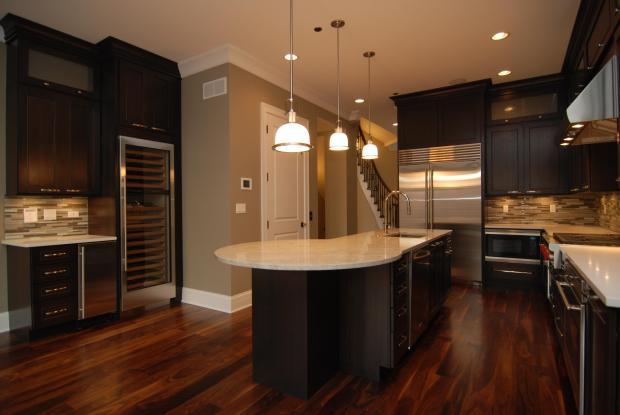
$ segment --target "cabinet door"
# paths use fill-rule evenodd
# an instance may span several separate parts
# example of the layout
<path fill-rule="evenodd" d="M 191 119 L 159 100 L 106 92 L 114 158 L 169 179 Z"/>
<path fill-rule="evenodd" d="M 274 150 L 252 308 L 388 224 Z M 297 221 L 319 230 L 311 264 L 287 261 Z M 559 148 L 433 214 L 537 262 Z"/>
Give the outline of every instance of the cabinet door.
<path fill-rule="evenodd" d="M 612 191 L 617 189 L 618 182 L 616 182 L 618 169 L 617 147 L 618 143 L 600 143 L 586 146 L 589 152 L 589 183 L 585 184 L 590 187 L 586 190 L 595 191 Z"/>
<path fill-rule="evenodd" d="M 487 133 L 485 158 L 486 164 L 486 193 L 490 195 L 517 194 L 521 193 L 522 189 L 520 170 L 521 148 L 520 144 L 522 132 L 521 126 L 517 125 L 505 125 L 507 126 L 495 127 L 490 128 Z"/>
<path fill-rule="evenodd" d="M 432 255 L 429 249 L 423 248 L 413 253 L 412 270 L 411 302 L 411 341 L 414 342 L 425 330 L 429 317 L 429 312 L 430 282 L 432 270 Z"/>
<path fill-rule="evenodd" d="M 565 193 L 567 189 L 566 162 L 568 156 L 566 147 L 560 146 L 562 131 L 562 121 L 545 121 L 541 122 L 524 124 L 524 144 L 523 153 L 525 154 L 523 172 L 523 182 L 525 186 L 525 193 L 534 194 Z"/>
<path fill-rule="evenodd" d="M 61 96 L 54 92 L 33 87 L 27 87 L 20 90 L 19 132 L 18 147 L 18 194 L 49 194 L 56 191 L 56 179 L 57 175 L 55 158 L 59 136 L 58 126 L 61 115 Z"/>
<path fill-rule="evenodd" d="M 594 25 L 587 41 L 587 49 L 588 67 L 594 67 L 606 45 L 609 40 L 609 33 L 612 26 L 613 17 L 609 0 L 603 0 L 601 3 Z"/>
<path fill-rule="evenodd" d="M 175 125 L 176 113 L 175 115 L 176 101 L 175 99 L 177 87 L 177 81 L 175 78 L 155 72 L 149 73 L 149 79 L 147 91 L 147 119 L 150 130 L 169 134 L 175 132 Z"/>
<path fill-rule="evenodd" d="M 147 97 L 146 93 L 148 80 L 147 70 L 139 66 L 124 62 L 121 62 L 119 68 L 119 77 L 120 89 L 119 93 L 120 121 L 123 125 L 144 129 L 148 128 L 147 113 L 146 107 Z"/>
<path fill-rule="evenodd" d="M 424 102 L 413 104 L 403 105 L 398 107 L 398 149 L 408 149 L 432 147 L 437 145 L 438 121 L 436 102 Z"/>
<path fill-rule="evenodd" d="M 59 169 L 62 173 L 63 181 L 61 188 L 66 189 L 67 193 L 86 194 L 93 194 L 97 193 L 99 182 L 99 134 L 98 121 L 99 117 L 98 104 L 90 100 L 70 97 L 67 104 L 66 138 L 64 148 L 59 153 Z"/>
<path fill-rule="evenodd" d="M 582 187 L 587 186 L 586 183 L 590 181 L 588 177 L 589 167 L 588 146 L 580 145 L 575 146 L 570 146 L 568 150 L 568 190 L 572 193 L 582 191 Z"/>
<path fill-rule="evenodd" d="M 484 112 L 484 100 L 482 94 L 464 94 L 445 98 L 439 101 L 438 106 L 438 118 L 439 132 L 436 145 L 440 146 L 466 144 L 480 142 L 483 134 L 484 126 L 483 116 Z"/>

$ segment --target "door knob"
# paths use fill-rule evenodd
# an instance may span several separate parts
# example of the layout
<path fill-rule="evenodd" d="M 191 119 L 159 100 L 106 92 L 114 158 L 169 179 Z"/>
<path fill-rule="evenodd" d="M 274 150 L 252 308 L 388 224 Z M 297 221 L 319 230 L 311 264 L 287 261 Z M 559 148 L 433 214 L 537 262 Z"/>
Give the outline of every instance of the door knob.
<path fill-rule="evenodd" d="M 306 223 L 302 221 L 300 225 L 303 229 L 306 225 Z"/>

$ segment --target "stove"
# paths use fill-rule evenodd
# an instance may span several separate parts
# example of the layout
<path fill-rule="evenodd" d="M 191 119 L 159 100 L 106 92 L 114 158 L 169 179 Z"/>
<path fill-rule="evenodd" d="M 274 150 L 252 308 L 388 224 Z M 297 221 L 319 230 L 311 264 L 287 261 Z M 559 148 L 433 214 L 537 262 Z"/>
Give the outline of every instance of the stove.
<path fill-rule="evenodd" d="M 620 234 L 587 234 L 565 233 L 555 233 L 553 236 L 554 239 L 563 244 L 583 245 L 606 246 L 620 246 Z"/>

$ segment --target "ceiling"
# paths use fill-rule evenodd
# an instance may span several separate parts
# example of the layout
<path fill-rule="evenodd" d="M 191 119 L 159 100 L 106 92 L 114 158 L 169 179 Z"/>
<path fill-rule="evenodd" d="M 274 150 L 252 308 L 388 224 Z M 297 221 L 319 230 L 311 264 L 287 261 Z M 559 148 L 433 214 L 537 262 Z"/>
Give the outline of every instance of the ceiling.
<path fill-rule="evenodd" d="M 343 114 L 346 118 L 355 109 L 365 116 L 367 106 L 353 103 L 354 98 L 367 95 L 367 64 L 361 53 L 367 50 L 377 51 L 372 65 L 372 119 L 392 132 L 396 114 L 389 96 L 444 86 L 457 79 L 461 82 L 490 78 L 496 83 L 560 72 L 580 0 L 384 0 L 296 0 L 295 5 L 295 52 L 300 58 L 295 65 L 295 82 L 332 105 L 336 104 L 335 51 L 335 30 L 328 24 L 336 18 L 345 19 L 346 25 L 341 31 L 341 87 Z M 182 61 L 228 44 L 240 48 L 265 64 L 284 74 L 288 68 L 283 56 L 288 50 L 288 1 L 284 0 L 39 0 L 1 0 L 0 16 L 10 12 L 95 43 L 111 35 L 176 61 Z M 498 31 L 510 31 L 510 38 L 499 42 L 490 40 L 490 35 Z M 512 74 L 501 79 L 495 74 L 502 69 L 510 69 Z M 316 25 L 324 28 L 318 33 L 313 30 Z"/>

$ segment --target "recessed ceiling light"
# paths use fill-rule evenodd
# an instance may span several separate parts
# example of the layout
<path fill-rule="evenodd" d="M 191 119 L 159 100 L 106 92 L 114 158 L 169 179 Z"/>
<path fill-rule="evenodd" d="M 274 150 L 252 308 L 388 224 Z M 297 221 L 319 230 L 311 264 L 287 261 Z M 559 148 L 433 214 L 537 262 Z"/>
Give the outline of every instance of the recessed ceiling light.
<path fill-rule="evenodd" d="M 398 127 L 398 123 L 396 122 L 395 121 L 392 125 L 396 127 L 397 125 Z"/>
<path fill-rule="evenodd" d="M 290 61 L 291 59 L 291 54 L 289 53 L 284 56 L 284 58 L 285 60 Z M 294 61 L 298 59 L 298 56 L 294 54 L 292 54 L 292 60 Z"/>
<path fill-rule="evenodd" d="M 514 107 L 512 106 L 508 106 L 503 110 L 506 112 L 512 112 L 514 109 Z"/>
<path fill-rule="evenodd" d="M 506 39 L 510 34 L 507 32 L 499 31 L 501 32 L 494 33 L 491 37 L 491 39 L 496 41 Z"/>
<path fill-rule="evenodd" d="M 498 73 L 499 76 L 506 76 L 511 74 L 512 72 L 510 70 L 504 69 L 506 70 L 502 70 L 499 72 Z"/>
<path fill-rule="evenodd" d="M 360 104 L 365 102 L 365 99 L 363 98 L 358 98 L 354 100 L 354 102 Z"/>
<path fill-rule="evenodd" d="M 568 146 L 571 144 L 568 142 L 563 142 L 559 145 L 564 146 Z"/>
<path fill-rule="evenodd" d="M 569 142 L 574 140 L 574 137 L 570 136 L 568 136 L 564 138 L 563 141 Z"/>
<path fill-rule="evenodd" d="M 578 129 L 583 128 L 584 126 L 584 124 L 580 123 L 576 123 L 571 126 L 571 128 Z"/>

